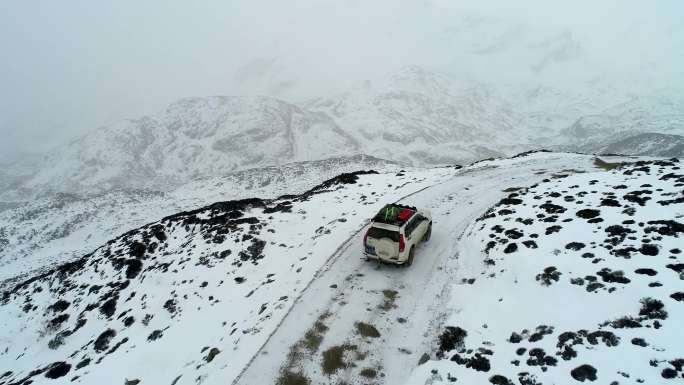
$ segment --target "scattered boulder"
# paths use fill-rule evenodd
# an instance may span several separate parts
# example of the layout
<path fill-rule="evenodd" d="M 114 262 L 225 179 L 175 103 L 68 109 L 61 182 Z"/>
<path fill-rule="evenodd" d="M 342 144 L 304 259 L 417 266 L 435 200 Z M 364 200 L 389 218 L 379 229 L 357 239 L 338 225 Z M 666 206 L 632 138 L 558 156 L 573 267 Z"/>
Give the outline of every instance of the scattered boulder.
<path fill-rule="evenodd" d="M 112 329 L 107 329 L 98 336 L 94 343 L 94 348 L 96 352 L 101 352 L 107 349 L 112 338 L 116 336 L 116 331 Z"/>
<path fill-rule="evenodd" d="M 44 376 L 50 379 L 56 379 L 65 376 L 70 371 L 71 365 L 65 362 L 55 362 L 49 366 Z"/>
<path fill-rule="evenodd" d="M 597 378 L 597 370 L 592 365 L 585 364 L 575 368 L 571 370 L 571 376 L 576 380 L 582 382 L 586 380 L 594 382 Z"/>
<path fill-rule="evenodd" d="M 439 346 L 439 350 L 437 354 L 439 358 L 442 358 L 444 353 L 454 350 L 461 351 L 464 347 L 465 339 L 467 336 L 467 332 L 463 329 L 459 327 L 447 326 L 442 334 L 439 338 L 440 345 Z"/>
<path fill-rule="evenodd" d="M 518 250 L 518 246 L 516 243 L 512 242 L 513 243 L 509 243 L 504 250 L 504 253 L 509 254 L 517 251 Z"/>

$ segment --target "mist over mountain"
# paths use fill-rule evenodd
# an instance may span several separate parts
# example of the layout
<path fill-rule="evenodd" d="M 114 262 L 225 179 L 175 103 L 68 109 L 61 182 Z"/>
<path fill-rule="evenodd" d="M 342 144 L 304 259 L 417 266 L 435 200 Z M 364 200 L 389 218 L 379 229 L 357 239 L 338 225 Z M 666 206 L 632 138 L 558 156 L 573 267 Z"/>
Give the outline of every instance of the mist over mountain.
<path fill-rule="evenodd" d="M 411 65 L 374 82 L 369 81 L 342 93 L 313 99 L 297 104 L 270 97 L 219 96 L 181 99 L 154 115 L 126 120 L 95 130 L 72 142 L 57 148 L 39 161 L 32 160 L 7 170 L 2 187 L 4 200 L 62 192 L 67 193 L 102 192 L 117 188 L 167 191 L 197 179 L 223 176 L 242 170 L 343 156 L 366 155 L 415 166 L 459 164 L 541 148 L 596 153 L 681 156 L 684 131 L 684 112 L 681 94 L 668 89 L 635 96 L 599 81 L 576 85 L 573 90 L 524 82 L 515 84 L 478 81 Z"/>
<path fill-rule="evenodd" d="M 362 0 L 144 1 L 122 0 L 114 2 L 5 2 L 0 13 L 0 343 L 0 385 L 62 385 L 73 384 L 270 385 L 364 384 L 383 385 L 638 383 L 659 384 L 684 379 L 684 351 L 681 346 L 684 214 L 684 1 L 580 0 L 564 3 L 541 0 Z"/>
<path fill-rule="evenodd" d="M 609 0 L 600 4 L 586 0 L 565 4 L 533 0 L 516 3 L 494 0 L 467 2 L 436 0 L 420 1 L 338 2 L 301 0 L 292 5 L 266 0 L 249 3 L 212 2 L 156 7 L 126 0 L 102 7 L 87 3 L 66 7 L 50 4 L 37 8 L 21 2 L 12 2 L 1 15 L 3 32 L 0 37 L 6 60 L 0 63 L 0 161 L 13 161 L 23 153 L 41 154 L 70 140 L 76 140 L 98 127 L 115 125 L 122 120 L 155 115 L 182 98 L 216 95 L 272 97 L 300 106 L 314 99 L 329 99 L 366 83 L 377 84 L 413 65 L 456 78 L 463 88 L 469 82 L 493 86 L 497 93 L 507 88 L 507 98 L 532 103 L 524 95 L 537 92 L 545 110 L 554 106 L 545 102 L 545 92 L 561 93 L 581 104 L 589 102 L 603 109 L 623 100 L 624 95 L 643 96 L 670 86 L 676 93 L 684 87 L 684 30 L 678 17 L 684 10 L 678 1 L 651 3 Z M 536 105 L 521 103 L 513 108 L 532 108 Z M 578 118 L 584 110 L 573 113 L 571 121 Z"/>

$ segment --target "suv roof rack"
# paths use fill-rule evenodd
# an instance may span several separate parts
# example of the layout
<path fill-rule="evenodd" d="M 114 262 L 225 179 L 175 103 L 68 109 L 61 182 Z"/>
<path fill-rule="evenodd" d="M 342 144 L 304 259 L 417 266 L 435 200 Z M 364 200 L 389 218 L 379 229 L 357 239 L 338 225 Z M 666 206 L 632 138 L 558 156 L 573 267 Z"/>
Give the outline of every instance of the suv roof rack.
<path fill-rule="evenodd" d="M 387 204 L 374 216 L 373 221 L 379 223 L 394 225 L 399 227 L 405 224 L 417 211 L 416 207 L 398 204 L 394 203 L 395 204 Z"/>

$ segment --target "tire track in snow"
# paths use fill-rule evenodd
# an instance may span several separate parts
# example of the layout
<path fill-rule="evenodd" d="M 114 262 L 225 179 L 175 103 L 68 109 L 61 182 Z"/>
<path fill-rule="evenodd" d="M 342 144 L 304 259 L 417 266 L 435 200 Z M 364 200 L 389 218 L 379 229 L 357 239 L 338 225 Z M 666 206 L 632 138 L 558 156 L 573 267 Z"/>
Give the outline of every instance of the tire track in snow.
<path fill-rule="evenodd" d="M 313 274 L 311 279 L 300 292 L 293 301 L 290 307 L 268 336 L 261 346 L 255 352 L 246 365 L 242 369 L 232 382 L 232 385 L 238 384 L 241 379 L 257 358 L 262 352 L 290 315 L 303 296 L 308 293 L 309 289 L 313 283 L 333 266 L 337 260 L 349 247 L 363 229 L 370 223 L 367 219 L 362 225 L 358 228 L 347 238 L 343 242 L 326 260 L 320 269 Z M 459 169 L 453 177 L 441 182 L 421 188 L 396 200 L 395 203 L 401 201 L 428 189 L 446 183 L 461 174 Z"/>

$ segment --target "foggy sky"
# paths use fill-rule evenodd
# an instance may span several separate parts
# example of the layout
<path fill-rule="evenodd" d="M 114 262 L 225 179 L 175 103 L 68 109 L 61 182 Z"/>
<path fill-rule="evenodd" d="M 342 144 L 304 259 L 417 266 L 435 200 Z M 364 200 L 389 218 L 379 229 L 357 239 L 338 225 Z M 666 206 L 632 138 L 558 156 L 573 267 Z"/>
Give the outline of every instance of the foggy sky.
<path fill-rule="evenodd" d="M 527 26 L 541 36 L 569 33 L 582 49 L 583 68 L 596 73 L 626 79 L 651 87 L 684 86 L 684 2 L 679 0 L 507 1 L 298 0 L 212 1 L 141 1 L 121 0 L 112 2 L 7 0 L 0 3 L 0 161 L 6 161 L 26 152 L 40 152 L 94 128 L 123 119 L 154 113 L 180 97 L 219 95 L 270 95 L 296 101 L 344 89 L 364 79 L 373 79 L 412 63 L 452 71 L 473 71 L 473 75 L 495 79 L 522 76 L 516 65 L 529 66 L 526 57 L 511 56 L 512 60 L 479 70 L 463 56 L 449 34 L 455 21 L 467 15 Z M 476 43 L 479 36 L 465 36 Z"/>

